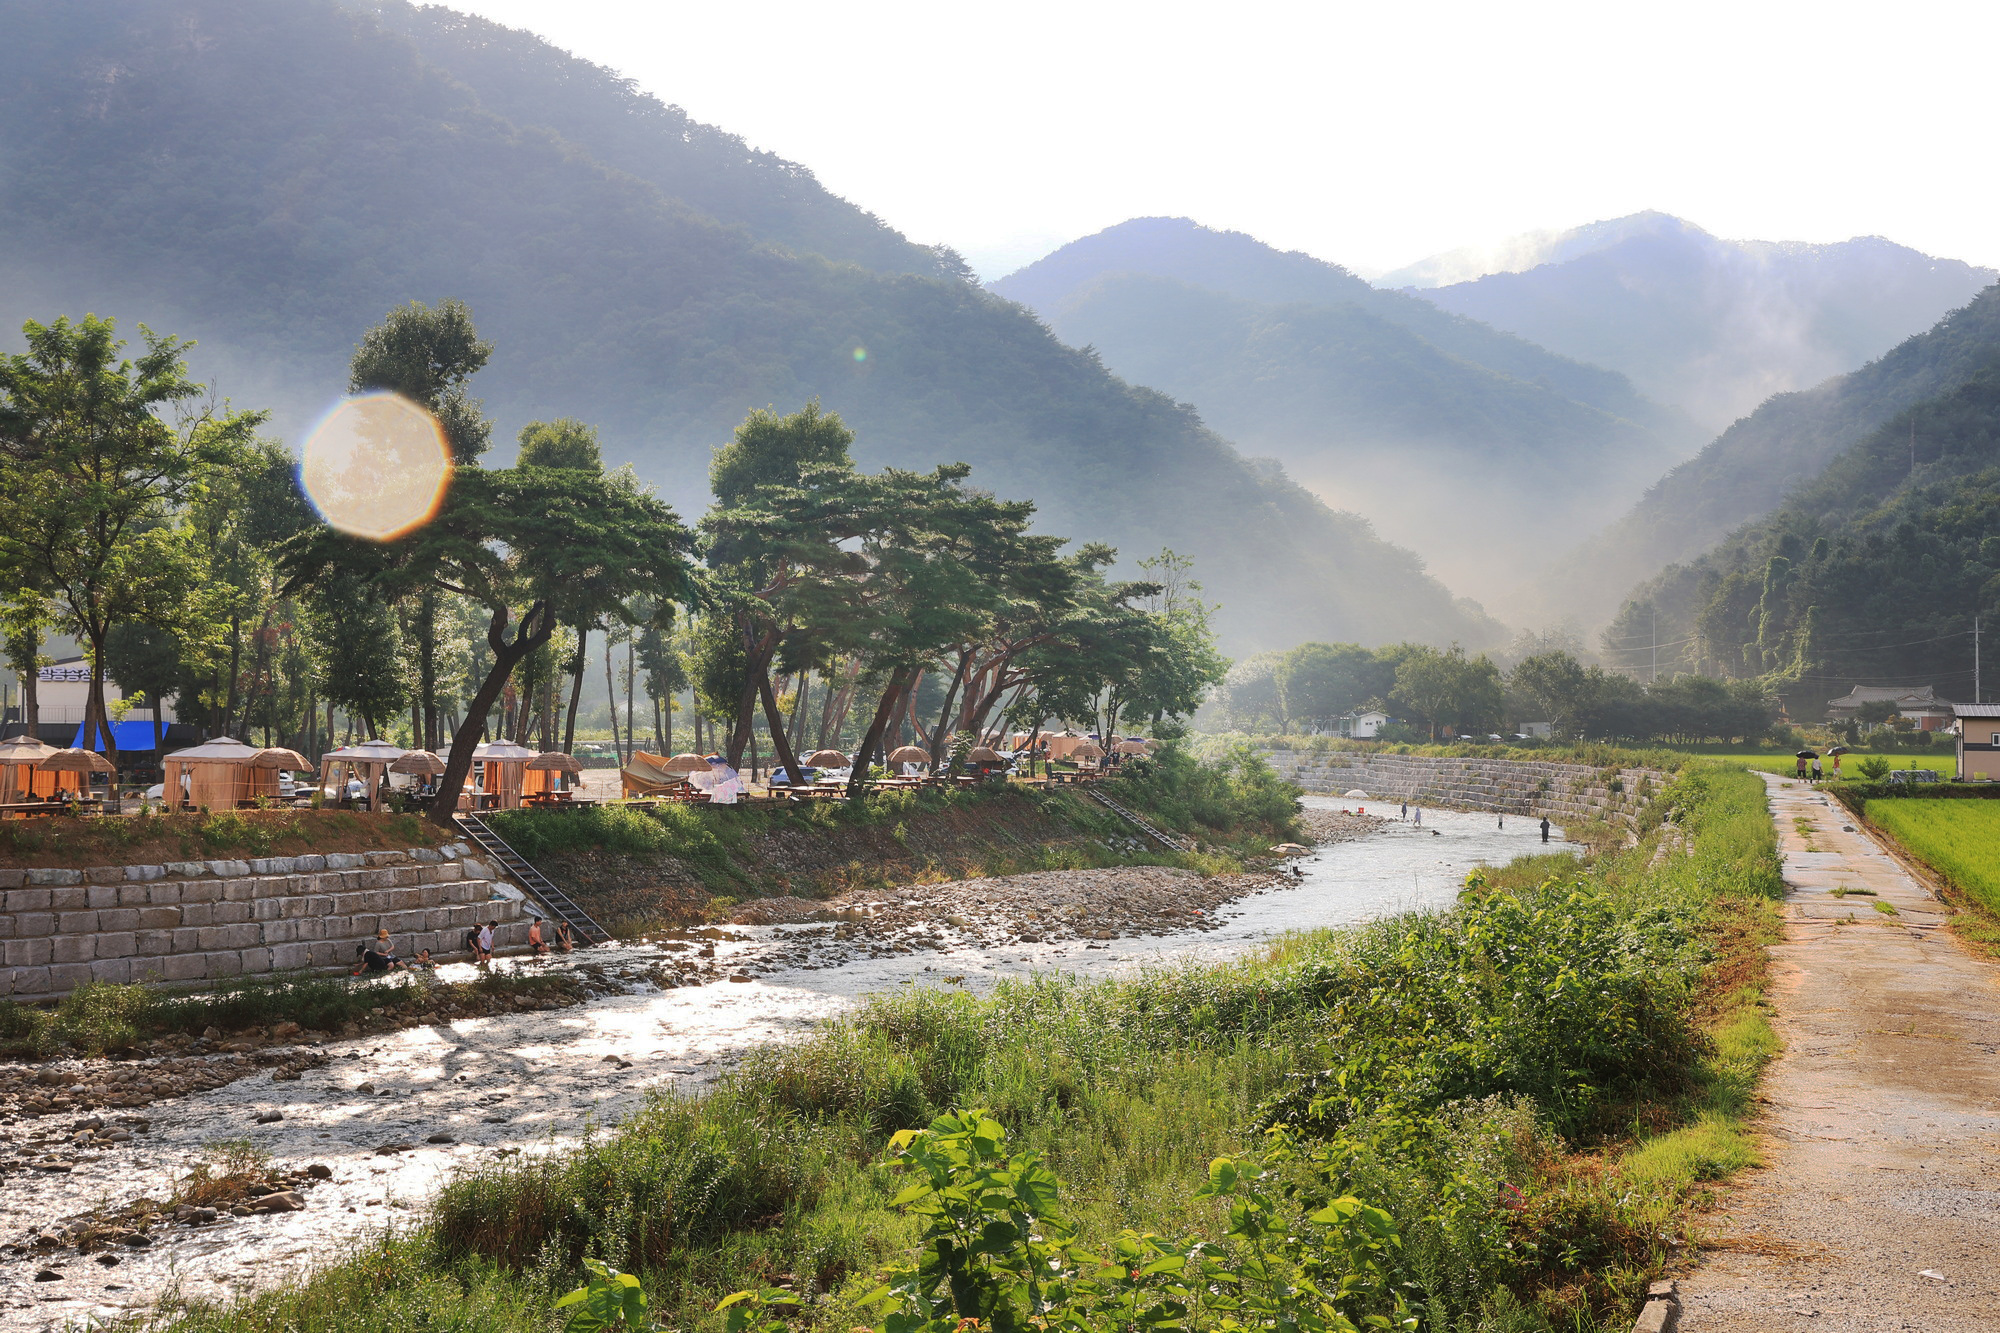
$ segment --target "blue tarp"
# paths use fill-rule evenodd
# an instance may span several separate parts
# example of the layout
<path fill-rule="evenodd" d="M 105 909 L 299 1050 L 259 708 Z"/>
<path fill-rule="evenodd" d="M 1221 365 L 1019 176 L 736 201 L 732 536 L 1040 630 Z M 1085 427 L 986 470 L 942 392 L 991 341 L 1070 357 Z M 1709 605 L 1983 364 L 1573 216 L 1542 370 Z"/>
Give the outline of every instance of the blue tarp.
<path fill-rule="evenodd" d="M 152 751 L 154 747 L 153 721 L 147 720 L 112 722 L 112 728 L 117 747 L 121 754 L 130 751 Z M 82 748 L 85 725 L 80 723 L 71 744 L 72 748 Z M 100 733 L 96 738 L 97 742 L 92 748 L 100 752 L 104 749 Z"/>

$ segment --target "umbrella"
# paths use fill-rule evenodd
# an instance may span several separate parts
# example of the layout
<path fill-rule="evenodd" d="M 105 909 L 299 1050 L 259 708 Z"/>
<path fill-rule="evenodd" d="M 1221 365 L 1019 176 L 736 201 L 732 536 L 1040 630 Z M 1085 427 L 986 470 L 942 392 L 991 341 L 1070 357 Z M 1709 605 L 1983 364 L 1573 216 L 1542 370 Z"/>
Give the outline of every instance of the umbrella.
<path fill-rule="evenodd" d="M 528 770 L 551 771 L 574 774 L 583 772 L 582 766 L 573 756 L 560 752 L 546 752 L 537 755 L 526 763 Z"/>
<path fill-rule="evenodd" d="M 931 760 L 930 752 L 922 747 L 907 745 L 890 752 L 887 757 L 888 762 L 897 763 L 928 764 Z"/>
<path fill-rule="evenodd" d="M 82 749 L 65 749 L 56 751 L 41 763 L 40 767 L 45 771 L 63 771 L 85 773 L 99 772 L 106 773 L 114 772 L 113 766 L 100 754 Z"/>
<path fill-rule="evenodd" d="M 1356 799 L 1371 799 L 1365 791 L 1358 789 L 1351 789 L 1342 794 L 1345 798 Z"/>
<path fill-rule="evenodd" d="M 1102 748 L 1093 742 L 1087 740 L 1082 744 L 1076 747 L 1071 751 L 1072 757 L 1081 758 L 1099 758 L 1103 756 L 1104 752 Z"/>
<path fill-rule="evenodd" d="M 807 755 L 802 762 L 808 766 L 834 768 L 845 768 L 850 766 L 850 761 L 844 753 L 834 749 L 822 749 Z"/>
<path fill-rule="evenodd" d="M 981 746 L 972 749 L 967 756 L 968 760 L 979 763 L 990 764 L 1006 763 L 1006 759 L 991 747 Z"/>
<path fill-rule="evenodd" d="M 1121 754 L 1147 754 L 1151 750 L 1150 742 L 1136 739 L 1127 739 L 1117 743 L 1115 750 Z"/>
<path fill-rule="evenodd" d="M 297 771 L 311 770 L 314 766 L 296 751 L 280 747 L 258 750 L 249 761 L 250 767 Z"/>
<path fill-rule="evenodd" d="M 1831 747 L 1825 752 L 1827 756 L 1832 756 L 1843 755 L 1851 752 L 1850 747 L 1843 745 L 1836 745 Z"/>
<path fill-rule="evenodd" d="M 709 771 L 710 767 L 708 759 L 703 756 L 689 752 L 673 756 L 660 766 L 665 772 L 683 774 Z"/>
<path fill-rule="evenodd" d="M 57 753 L 56 749 L 31 736 L 21 735 L 0 742 L 0 764 L 25 764 L 38 765 Z"/>
<path fill-rule="evenodd" d="M 389 772 L 417 776 L 440 776 L 446 771 L 446 762 L 437 754 L 423 750 L 411 750 L 389 764 Z"/>
<path fill-rule="evenodd" d="M 1796 752 L 1795 757 L 1802 759 L 1810 759 L 1819 757 L 1818 751 L 1807 749 Z"/>

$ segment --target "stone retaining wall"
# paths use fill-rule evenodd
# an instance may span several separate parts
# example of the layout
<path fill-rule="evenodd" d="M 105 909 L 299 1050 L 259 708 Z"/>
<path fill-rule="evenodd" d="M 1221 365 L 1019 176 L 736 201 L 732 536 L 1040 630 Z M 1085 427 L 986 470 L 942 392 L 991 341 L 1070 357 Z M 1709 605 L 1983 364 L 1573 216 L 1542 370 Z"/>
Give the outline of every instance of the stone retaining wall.
<path fill-rule="evenodd" d="M 519 900 L 493 898 L 493 870 L 465 856 L 470 847 L 457 843 L 446 848 L 68 869 L 0 870 L 0 996 L 31 1000 L 58 996 L 85 982 L 188 982 L 291 969 L 346 969 L 356 964 L 356 947 L 386 928 L 397 952 L 406 958 L 427 947 L 440 956 L 460 952 L 463 932 L 478 921 L 497 921 L 496 944 L 510 948 L 525 945 L 527 926 Z"/>
<path fill-rule="evenodd" d="M 1640 811 L 1671 775 L 1645 768 L 1612 770 L 1567 763 L 1347 752 L 1318 753 L 1281 750 L 1264 753 L 1277 772 L 1313 794 L 1340 795 L 1351 789 L 1363 790 L 1376 800 L 1408 801 L 1447 808 L 1492 811 L 1538 818 L 1545 816 L 1558 826 L 1601 819 L 1635 834 Z"/>

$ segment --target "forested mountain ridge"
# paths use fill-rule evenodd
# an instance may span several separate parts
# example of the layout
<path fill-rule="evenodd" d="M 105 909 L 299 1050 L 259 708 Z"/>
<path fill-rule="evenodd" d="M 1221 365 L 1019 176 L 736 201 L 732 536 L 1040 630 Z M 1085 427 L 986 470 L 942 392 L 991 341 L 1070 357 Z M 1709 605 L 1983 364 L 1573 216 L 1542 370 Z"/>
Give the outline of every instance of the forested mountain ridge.
<path fill-rule="evenodd" d="M 1663 477 L 1630 512 L 1560 561 L 1550 581 L 1552 604 L 1587 621 L 1603 621 L 1636 586 L 1675 564 L 1692 560 L 1742 525 L 1772 512 L 1790 495 L 1819 476 L 1829 463 L 1902 411 L 1949 392 L 2000 362 L 2000 288 L 1993 288 L 1864 367 L 1804 391 L 1777 395 L 1728 429 L 1699 454 Z"/>
<path fill-rule="evenodd" d="M 1370 514 L 1393 540 L 1415 547 L 1454 585 L 1502 609 L 1525 589 L 1527 569 L 1544 562 L 1537 539 L 1549 526 L 1589 528 L 1629 502 L 1692 446 L 1692 431 L 1637 395 L 1623 377 L 1570 361 L 1399 293 L 1377 291 L 1336 265 L 1180 219 L 1138 219 L 1066 246 L 991 288 L 1032 305 L 1068 343 L 1093 347 L 1116 372 L 1190 402 L 1219 430 L 1250 452 L 1270 455 L 1330 503 Z M 1438 523 L 1440 501 L 1478 496 L 1481 524 Z"/>
<path fill-rule="evenodd" d="M 551 129 L 605 165 L 629 173 L 718 221 L 743 225 L 761 240 L 886 272 L 971 278 L 960 257 L 946 249 L 915 244 L 876 217 L 825 191 L 809 168 L 751 147 L 738 136 L 695 120 L 613 72 L 563 52 L 535 35 L 437 5 L 418 6 L 403 0 L 345 0 L 349 7 L 375 17 L 384 28 L 411 39 L 424 62 L 470 89 L 485 109 L 518 125 Z"/>
<path fill-rule="evenodd" d="M 1650 398 L 1682 408 L 1716 431 L 1774 394 L 1800 389 L 1860 366 L 1931 324 L 1996 279 L 1995 271 L 1928 255 L 1874 236 L 1825 245 L 1724 240 L 1670 214 L 1644 213 L 1576 229 L 1546 241 L 1547 260 L 1523 271 L 1495 273 L 1421 293 L 1440 307 L 1513 332 L 1555 352 L 1622 371 Z"/>
<path fill-rule="evenodd" d="M 1817 478 L 1792 493 L 1777 510 L 1740 528 L 1695 560 L 1673 567 L 1637 590 L 1606 637 L 1607 649 L 1636 659 L 1653 633 L 1670 645 L 1660 665 L 1739 677 L 1770 673 L 1788 685 L 1795 717 L 1811 720 L 1851 684 L 1931 684 L 1952 700 L 1972 698 L 1972 619 L 2000 613 L 2000 348 L 1984 364 L 1947 390 L 1898 412 L 1836 457 Z"/>
<path fill-rule="evenodd" d="M 1281 251 L 1247 234 L 1204 227 L 1188 218 L 1135 218 L 1069 243 L 1020 270 L 987 285 L 994 293 L 1026 305 L 1054 321 L 1078 293 L 1103 276 L 1125 273 L 1151 275 L 1263 304 L 1353 305 L 1422 337 L 1453 356 L 1646 426 L 1674 442 L 1694 430 L 1692 423 L 1644 398 L 1621 373 L 1550 352 L 1526 339 L 1443 310 L 1420 297 L 1376 288 L 1339 265 L 1296 251 Z"/>
<path fill-rule="evenodd" d="M 1240 651 L 1320 637 L 1485 641 L 1493 627 L 1355 517 L 1336 514 L 1281 476 L 1248 464 L 1186 408 L 1111 376 L 1094 356 L 1065 347 L 1028 315 L 960 280 L 840 264 L 755 233 L 755 208 L 724 224 L 546 126 L 516 124 L 423 55 L 418 41 L 327 0 L 0 0 L 0 314 L 8 323 L 92 310 L 201 340 L 194 367 L 242 405 L 275 406 L 293 428 L 343 391 L 353 341 L 394 305 L 461 297 L 497 350 L 475 386 L 507 437 L 528 419 L 576 416 L 600 426 L 611 462 L 629 461 L 687 511 L 698 509 L 710 454 L 750 408 L 820 399 L 858 431 L 857 458 L 867 466 L 970 462 L 973 484 L 1038 502 L 1044 530 L 1116 544 L 1129 561 L 1169 546 L 1195 559 L 1227 647 Z M 584 87 L 590 107 L 607 105 L 602 70 L 535 54 Z M 751 155 L 714 180 L 786 171 Z M 688 138 L 657 116 L 665 163 Z M 791 220 L 846 208 L 827 195 Z M 832 234 L 869 235 L 857 210 Z M 522 104 L 556 94 L 542 75 Z"/>

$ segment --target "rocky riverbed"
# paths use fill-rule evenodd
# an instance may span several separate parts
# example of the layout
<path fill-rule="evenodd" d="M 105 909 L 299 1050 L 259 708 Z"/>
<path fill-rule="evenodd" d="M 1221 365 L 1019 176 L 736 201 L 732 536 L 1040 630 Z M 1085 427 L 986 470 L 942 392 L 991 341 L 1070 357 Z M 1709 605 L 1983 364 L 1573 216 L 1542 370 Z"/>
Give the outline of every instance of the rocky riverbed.
<path fill-rule="evenodd" d="M 145 1315 L 167 1291 L 216 1300 L 285 1281 L 358 1236 L 407 1219 L 450 1173 L 510 1154 L 542 1152 L 632 1114 L 652 1095 L 696 1092 L 756 1045 L 796 1039 L 867 992 L 950 972 L 972 984 L 1095 958 L 1119 967 L 1118 950 L 1133 950 L 1131 965 L 1222 935 L 1246 899 L 1284 901 L 1306 870 L 1293 862 L 1273 871 L 1214 877 L 1159 867 L 1058 871 L 858 893 L 830 901 L 764 899 L 739 913 L 743 920 L 550 959 L 504 960 L 506 970 L 560 974 L 565 993 L 511 998 L 486 1010 L 414 988 L 383 1029 L 169 1040 L 131 1060 L 0 1065 L 0 1333 Z M 1379 827 L 1374 819 L 1316 811 L 1316 841 L 1360 839 Z M 191 1175 L 240 1176 L 244 1189 L 222 1203 L 186 1203 Z M 472 977 L 469 964 L 439 968 L 442 981 Z"/>

